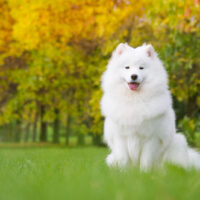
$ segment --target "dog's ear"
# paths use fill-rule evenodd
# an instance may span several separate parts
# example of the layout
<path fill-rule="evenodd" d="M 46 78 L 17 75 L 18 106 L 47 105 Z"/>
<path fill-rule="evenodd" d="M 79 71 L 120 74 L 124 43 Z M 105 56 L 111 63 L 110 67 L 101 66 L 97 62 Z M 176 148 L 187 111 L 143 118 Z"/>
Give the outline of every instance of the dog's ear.
<path fill-rule="evenodd" d="M 156 53 L 152 45 L 151 44 L 147 44 L 149 45 L 146 45 L 145 50 L 147 54 L 147 56 L 152 58 L 157 55 L 156 54 Z"/>
<path fill-rule="evenodd" d="M 120 43 L 116 48 L 113 53 L 112 55 L 113 57 L 122 55 L 127 49 L 128 48 L 128 44 L 126 43 Z"/>

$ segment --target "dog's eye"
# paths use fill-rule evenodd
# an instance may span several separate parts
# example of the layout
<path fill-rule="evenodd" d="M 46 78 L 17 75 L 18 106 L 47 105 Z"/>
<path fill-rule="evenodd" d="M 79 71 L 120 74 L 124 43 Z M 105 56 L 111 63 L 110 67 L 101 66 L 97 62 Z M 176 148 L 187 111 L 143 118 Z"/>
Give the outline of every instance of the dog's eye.
<path fill-rule="evenodd" d="M 145 69 L 144 68 L 140 66 L 139 69 L 141 70 Z"/>
<path fill-rule="evenodd" d="M 131 67 L 127 66 L 126 65 L 125 69 L 129 69 Z"/>

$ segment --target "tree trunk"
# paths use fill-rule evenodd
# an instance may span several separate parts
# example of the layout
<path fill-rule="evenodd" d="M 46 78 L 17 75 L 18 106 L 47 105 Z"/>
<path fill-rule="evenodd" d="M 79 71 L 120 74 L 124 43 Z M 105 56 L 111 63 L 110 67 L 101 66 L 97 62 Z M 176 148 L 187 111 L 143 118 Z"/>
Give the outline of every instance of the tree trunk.
<path fill-rule="evenodd" d="M 13 124 L 12 122 L 9 126 L 9 141 L 12 142 L 14 141 L 14 135 Z"/>
<path fill-rule="evenodd" d="M 3 135 L 4 137 L 3 132 L 3 126 L 4 125 L 0 126 L 0 142 L 3 142 Z"/>
<path fill-rule="evenodd" d="M 15 142 L 20 142 L 21 138 L 21 122 L 22 121 L 18 120 L 16 122 L 16 129 L 15 138 Z"/>
<path fill-rule="evenodd" d="M 101 139 L 101 135 L 97 134 L 92 134 L 93 145 L 97 145 L 98 146 L 102 145 Z"/>
<path fill-rule="evenodd" d="M 59 143 L 59 132 L 60 128 L 59 115 L 59 110 L 56 108 L 54 112 L 55 112 L 55 118 L 53 128 L 53 143 Z"/>
<path fill-rule="evenodd" d="M 84 145 L 84 143 L 85 145 L 84 134 L 79 133 L 78 136 L 78 145 Z"/>
<path fill-rule="evenodd" d="M 71 121 L 71 117 L 69 114 L 67 118 L 66 131 L 66 145 L 69 145 L 70 129 Z"/>
<path fill-rule="evenodd" d="M 12 142 L 14 138 L 13 137 L 13 130 L 12 123 L 8 124 L 4 124 L 2 130 L 2 141 L 7 142 Z"/>
<path fill-rule="evenodd" d="M 40 116 L 40 121 L 41 119 L 40 124 L 41 124 L 40 127 L 40 141 L 42 142 L 46 142 L 47 140 L 47 124 L 44 120 L 45 110 L 45 106 L 43 105 L 41 105 Z"/>
<path fill-rule="evenodd" d="M 28 141 L 30 134 L 30 123 L 27 123 L 25 130 L 25 136 L 24 141 L 27 142 L 28 142 Z"/>
<path fill-rule="evenodd" d="M 8 125 L 6 124 L 4 124 L 2 128 L 2 140 L 3 142 L 7 142 L 8 140 Z"/>
<path fill-rule="evenodd" d="M 33 125 L 32 137 L 32 141 L 35 142 L 36 142 L 37 132 L 37 127 L 38 117 L 36 114 L 35 119 Z"/>

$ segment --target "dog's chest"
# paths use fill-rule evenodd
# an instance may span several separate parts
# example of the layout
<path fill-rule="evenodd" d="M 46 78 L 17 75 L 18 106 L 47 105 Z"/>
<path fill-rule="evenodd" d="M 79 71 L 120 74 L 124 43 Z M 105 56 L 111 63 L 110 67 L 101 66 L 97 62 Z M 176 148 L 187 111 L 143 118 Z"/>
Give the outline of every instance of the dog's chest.
<path fill-rule="evenodd" d="M 123 125 L 137 125 L 137 126 L 141 124 L 141 122 L 145 120 L 146 113 L 148 112 L 149 108 L 149 107 L 148 103 L 145 102 L 140 100 L 138 101 L 122 101 L 119 99 L 114 99 L 114 100 L 110 98 L 104 97 L 102 101 L 102 108 L 104 115 L 109 117 L 113 119 L 114 121 L 118 122 Z"/>
<path fill-rule="evenodd" d="M 135 123 L 130 124 L 132 125 L 122 125 L 118 123 L 118 133 L 123 136 L 136 136 L 141 139 L 146 139 L 153 136 L 153 135 L 157 135 L 158 130 L 160 130 L 159 125 L 160 127 L 160 120 L 162 120 L 162 118 L 158 118 L 154 119 L 144 120 L 137 124 Z"/>

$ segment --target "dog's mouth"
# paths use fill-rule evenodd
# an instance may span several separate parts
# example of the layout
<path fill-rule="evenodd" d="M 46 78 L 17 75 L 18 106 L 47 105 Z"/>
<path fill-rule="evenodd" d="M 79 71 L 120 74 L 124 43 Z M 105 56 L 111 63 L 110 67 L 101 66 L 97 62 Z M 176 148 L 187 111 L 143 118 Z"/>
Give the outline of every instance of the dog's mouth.
<path fill-rule="evenodd" d="M 130 82 L 129 84 L 128 82 L 129 89 L 135 91 L 133 90 L 137 90 L 140 84 L 137 82 Z"/>

